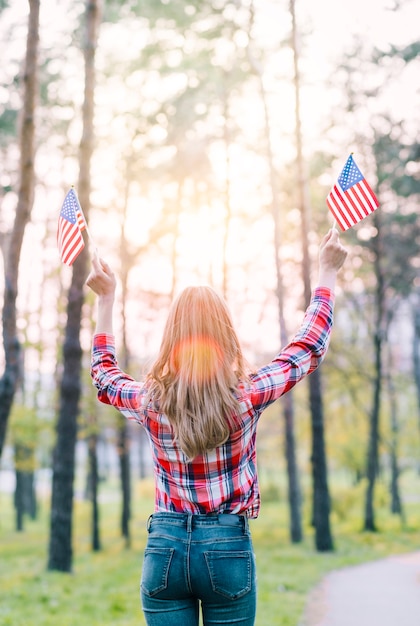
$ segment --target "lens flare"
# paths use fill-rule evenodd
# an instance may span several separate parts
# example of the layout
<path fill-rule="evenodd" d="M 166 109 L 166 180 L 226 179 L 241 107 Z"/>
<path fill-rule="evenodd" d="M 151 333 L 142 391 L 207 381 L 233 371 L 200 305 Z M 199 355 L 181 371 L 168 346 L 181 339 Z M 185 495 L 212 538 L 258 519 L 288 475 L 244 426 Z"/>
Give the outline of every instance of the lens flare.
<path fill-rule="evenodd" d="M 222 352 L 218 343 L 211 337 L 201 335 L 182 340 L 175 345 L 173 352 L 173 365 L 180 376 L 199 383 L 209 380 L 214 377 L 217 371 L 221 367 L 222 361 Z"/>

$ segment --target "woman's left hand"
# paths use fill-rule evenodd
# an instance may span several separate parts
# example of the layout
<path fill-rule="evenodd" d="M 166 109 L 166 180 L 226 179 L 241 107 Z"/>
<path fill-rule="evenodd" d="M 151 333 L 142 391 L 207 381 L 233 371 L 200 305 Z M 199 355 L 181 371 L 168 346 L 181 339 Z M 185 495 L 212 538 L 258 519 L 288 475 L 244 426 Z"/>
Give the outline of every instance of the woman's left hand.
<path fill-rule="evenodd" d="M 109 265 L 102 259 L 95 255 L 92 259 L 92 269 L 86 281 L 86 285 L 92 289 L 98 296 L 109 297 L 114 297 L 116 286 L 116 278 Z"/>

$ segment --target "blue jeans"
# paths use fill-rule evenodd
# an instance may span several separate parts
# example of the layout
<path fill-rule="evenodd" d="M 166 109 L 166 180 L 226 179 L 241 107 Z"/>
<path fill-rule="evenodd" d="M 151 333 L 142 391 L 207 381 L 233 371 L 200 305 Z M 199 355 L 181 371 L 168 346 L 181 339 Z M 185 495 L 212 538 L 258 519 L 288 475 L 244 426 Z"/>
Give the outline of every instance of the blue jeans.
<path fill-rule="evenodd" d="M 141 600 L 147 626 L 198 626 L 200 602 L 204 626 L 213 626 L 232 623 L 236 626 L 254 626 L 256 607 L 256 583 L 255 560 L 247 518 L 231 514 L 209 515 L 198 515 L 175 513 L 155 513 L 149 519 L 147 544 L 145 549 L 141 583 Z"/>

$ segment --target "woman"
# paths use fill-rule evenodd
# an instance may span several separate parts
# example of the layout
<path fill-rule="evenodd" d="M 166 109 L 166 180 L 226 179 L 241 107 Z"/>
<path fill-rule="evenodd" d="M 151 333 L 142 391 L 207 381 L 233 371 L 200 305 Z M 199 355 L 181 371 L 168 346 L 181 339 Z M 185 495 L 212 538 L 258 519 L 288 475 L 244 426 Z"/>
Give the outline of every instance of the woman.
<path fill-rule="evenodd" d="M 262 411 L 320 364 L 326 352 L 332 325 L 333 304 L 336 275 L 348 254 L 339 241 L 337 230 L 331 229 L 321 242 L 319 257 L 319 280 L 301 327 L 291 342 L 266 366 L 253 373 L 248 370 L 226 304 L 212 289 L 207 287 L 191 287 L 182 292 L 171 307 L 158 356 L 145 381 L 137 382 L 118 368 L 111 325 L 116 279 L 105 261 L 95 258 L 87 283 L 98 296 L 98 314 L 92 354 L 92 376 L 100 401 L 114 405 L 129 419 L 135 420 L 145 428 L 150 440 L 155 474 L 155 511 L 148 521 L 148 540 L 145 552 L 141 584 L 142 606 L 148 626 L 198 626 L 200 602 L 205 626 L 228 624 L 252 626 L 255 620 L 256 604 L 256 584 L 255 561 L 247 519 L 258 517 L 260 503 L 256 459 L 256 427 Z"/>

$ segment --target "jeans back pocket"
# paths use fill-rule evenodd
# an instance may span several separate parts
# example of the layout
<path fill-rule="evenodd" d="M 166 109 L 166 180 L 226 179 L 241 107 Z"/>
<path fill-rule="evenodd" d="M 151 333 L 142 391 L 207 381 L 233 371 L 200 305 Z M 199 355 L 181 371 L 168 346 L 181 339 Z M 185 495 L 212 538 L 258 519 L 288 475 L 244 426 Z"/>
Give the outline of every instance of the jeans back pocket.
<path fill-rule="evenodd" d="M 251 551 L 209 551 L 204 553 L 208 569 L 213 591 L 233 600 L 241 597 L 250 591 L 252 587 L 252 566 L 253 556 Z"/>
<path fill-rule="evenodd" d="M 170 566 L 174 551 L 174 548 L 146 548 L 144 554 L 144 558 L 141 581 L 141 588 L 144 593 L 151 597 L 166 589 L 168 585 L 168 578 Z"/>

